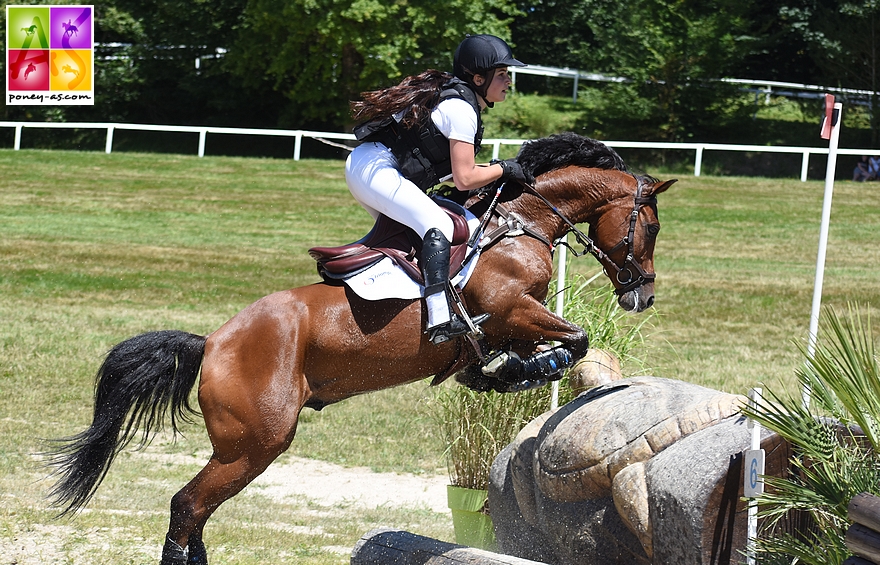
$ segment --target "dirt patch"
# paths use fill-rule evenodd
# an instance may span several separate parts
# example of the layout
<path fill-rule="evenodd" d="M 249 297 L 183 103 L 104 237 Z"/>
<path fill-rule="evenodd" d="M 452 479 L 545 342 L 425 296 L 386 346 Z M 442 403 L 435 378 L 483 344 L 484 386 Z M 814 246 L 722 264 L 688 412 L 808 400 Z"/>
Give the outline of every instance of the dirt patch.
<path fill-rule="evenodd" d="M 347 509 L 393 507 L 423 508 L 439 513 L 448 513 L 446 494 L 447 478 L 442 475 L 424 476 L 394 473 L 375 473 L 367 468 L 349 468 L 311 459 L 291 457 L 272 465 L 239 496 L 264 496 L 278 502 L 298 503 L 307 502 L 315 506 L 327 508 L 328 514 L 341 507 Z M 48 525 L 34 524 L 24 525 L 7 538 L 0 538 L 0 564 L 31 565 L 66 562 L 77 564 L 90 562 L 89 549 L 109 550 L 117 537 L 129 535 L 114 528 L 97 528 L 81 531 L 70 525 L 54 523 Z M 144 458 L 179 465 L 191 465 L 196 470 L 205 464 L 208 453 L 186 454 L 168 454 L 143 451 L 130 453 L 133 458 Z M 161 547 L 149 540 L 131 547 L 140 561 L 153 562 L 159 558 Z M 267 526 L 282 532 L 309 534 L 322 534 L 314 528 L 271 522 Z M 324 550 L 342 554 L 349 554 L 352 548 L 345 546 L 327 546 Z M 123 515 L 140 515 L 144 513 L 117 509 L 100 511 Z M 81 512 L 88 513 L 93 509 L 87 508 Z M 324 512 L 313 508 L 313 512 Z"/>
<path fill-rule="evenodd" d="M 446 490 L 448 479 L 444 476 L 421 476 L 409 474 L 385 473 L 375 473 L 366 468 L 347 468 L 319 461 L 302 458 L 294 458 L 283 464 L 273 464 L 247 488 L 281 502 L 293 498 L 305 498 L 321 506 L 354 506 L 368 508 L 387 507 L 425 507 L 435 512 L 448 513 Z"/>
<path fill-rule="evenodd" d="M 243 494 L 260 494 L 279 502 L 305 499 L 319 506 L 331 507 L 340 505 L 364 508 L 393 507 L 427 508 L 438 513 L 448 513 L 446 489 L 449 479 L 444 475 L 420 475 L 396 473 L 376 473 L 365 467 L 350 468 L 307 458 L 289 457 L 283 463 L 275 462 L 246 488 Z M 133 453 L 132 457 L 141 457 L 168 463 L 203 466 L 209 457 L 209 453 L 198 453 L 194 455 L 154 453 L 146 451 Z"/>

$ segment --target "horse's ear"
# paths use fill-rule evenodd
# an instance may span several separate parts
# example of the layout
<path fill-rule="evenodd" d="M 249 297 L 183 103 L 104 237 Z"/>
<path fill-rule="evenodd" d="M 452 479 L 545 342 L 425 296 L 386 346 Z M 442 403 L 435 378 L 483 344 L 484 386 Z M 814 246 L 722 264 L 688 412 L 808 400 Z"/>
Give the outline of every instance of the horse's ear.
<path fill-rule="evenodd" d="M 663 182 L 659 182 L 655 183 L 649 191 L 649 196 L 655 196 L 665 191 L 671 187 L 678 179 L 672 179 Z"/>

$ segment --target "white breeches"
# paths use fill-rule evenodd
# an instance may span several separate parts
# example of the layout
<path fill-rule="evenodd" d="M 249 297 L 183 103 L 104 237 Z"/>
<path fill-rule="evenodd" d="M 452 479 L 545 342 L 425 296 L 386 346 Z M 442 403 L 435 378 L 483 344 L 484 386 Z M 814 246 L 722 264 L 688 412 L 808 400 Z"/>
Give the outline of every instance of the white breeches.
<path fill-rule="evenodd" d="M 383 214 L 415 230 L 422 239 L 430 228 L 437 227 L 450 242 L 453 235 L 453 222 L 443 210 L 413 183 L 402 176 L 398 170 L 396 158 L 388 148 L 379 143 L 364 143 L 355 148 L 346 161 L 345 174 L 347 185 L 354 198 L 375 218 Z"/>

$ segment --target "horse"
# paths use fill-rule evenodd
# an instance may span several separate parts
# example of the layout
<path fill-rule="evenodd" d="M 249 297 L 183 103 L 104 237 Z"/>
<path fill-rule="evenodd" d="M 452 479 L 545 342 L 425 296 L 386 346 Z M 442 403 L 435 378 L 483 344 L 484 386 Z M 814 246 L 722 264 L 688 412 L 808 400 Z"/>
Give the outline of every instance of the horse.
<path fill-rule="evenodd" d="M 198 405 L 214 451 L 203 469 L 171 499 L 169 527 L 162 553 L 161 565 L 208 563 L 202 532 L 213 512 L 262 473 L 292 443 L 303 408 L 320 409 L 353 396 L 435 376 L 435 382 L 486 361 L 465 335 L 435 346 L 423 331 L 427 315 L 422 299 L 363 300 L 340 281 L 326 281 L 270 294 L 248 306 L 207 337 L 172 329 L 134 336 L 112 347 L 97 372 L 93 421 L 82 433 L 55 441 L 49 460 L 57 479 L 49 495 L 62 514 L 78 511 L 91 499 L 117 454 L 141 431 L 141 446 L 146 444 L 168 416 L 176 434 L 179 422 L 197 414 L 188 397 L 198 379 Z M 603 143 L 573 134 L 560 134 L 524 144 L 517 159 L 535 178 L 534 186 L 472 196 L 466 206 L 488 226 L 513 221 L 516 228 L 485 248 L 460 296 L 471 314 L 489 314 L 481 329 L 486 350 L 518 352 L 527 361 L 547 360 L 548 342 L 559 343 L 549 352 L 565 352 L 563 366 L 585 355 L 590 344 L 585 330 L 552 313 L 544 304 L 552 274 L 554 245 L 570 231 L 600 261 L 617 292 L 619 306 L 634 313 L 650 308 L 654 300 L 653 252 L 658 231 L 657 197 L 674 183 L 628 172 L 622 159 Z M 580 231 L 575 224 L 588 223 L 588 235 Z M 501 382 L 476 370 L 471 373 Z M 502 207 L 506 218 L 498 219 Z"/>

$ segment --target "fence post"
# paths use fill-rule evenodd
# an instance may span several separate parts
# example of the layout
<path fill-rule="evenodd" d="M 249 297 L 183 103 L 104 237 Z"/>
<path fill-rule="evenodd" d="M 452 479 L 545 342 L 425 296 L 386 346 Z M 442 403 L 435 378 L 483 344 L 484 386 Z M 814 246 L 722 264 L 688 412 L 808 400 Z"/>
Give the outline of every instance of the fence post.
<path fill-rule="evenodd" d="M 810 154 L 809 151 L 804 151 L 803 155 L 800 180 L 806 183 L 808 175 L 809 157 Z"/>
<path fill-rule="evenodd" d="M 302 141 L 302 132 L 297 132 L 294 137 L 295 137 L 294 153 L 293 158 L 296 161 L 300 160 L 301 149 Z"/>
<path fill-rule="evenodd" d="M 494 160 L 499 158 L 500 150 L 500 141 L 495 141 L 494 143 L 493 141 L 493 146 L 492 159 Z"/>
<path fill-rule="evenodd" d="M 201 129 L 199 132 L 199 139 L 198 156 L 203 157 L 205 153 L 206 137 L 207 133 L 207 129 Z"/>
<path fill-rule="evenodd" d="M 701 164 L 703 153 L 703 145 L 698 145 L 696 149 L 695 163 L 694 166 L 694 176 L 698 178 L 701 174 Z"/>
<path fill-rule="evenodd" d="M 105 153 L 109 155 L 112 151 L 112 146 L 115 127 L 110 124 L 107 128 L 106 140 L 105 145 Z"/>
<path fill-rule="evenodd" d="M 15 127 L 14 146 L 14 150 L 20 150 L 21 135 L 23 124 L 17 124 Z"/>

